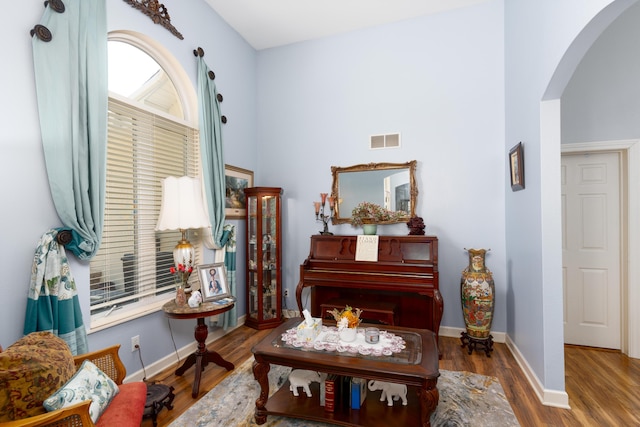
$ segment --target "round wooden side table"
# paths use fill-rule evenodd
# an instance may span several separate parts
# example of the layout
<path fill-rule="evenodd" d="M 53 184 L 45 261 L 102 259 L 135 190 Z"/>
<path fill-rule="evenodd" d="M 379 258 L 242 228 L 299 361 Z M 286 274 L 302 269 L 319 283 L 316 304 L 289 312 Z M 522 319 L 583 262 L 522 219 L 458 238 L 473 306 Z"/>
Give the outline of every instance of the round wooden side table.
<path fill-rule="evenodd" d="M 229 371 L 234 369 L 234 365 L 224 359 L 216 352 L 212 350 L 207 350 L 205 342 L 208 335 L 208 329 L 204 318 L 224 313 L 232 309 L 235 304 L 235 297 L 228 302 L 223 303 L 215 302 L 205 302 L 197 307 L 191 307 L 187 304 L 179 306 L 172 300 L 163 305 L 162 309 L 167 317 L 178 319 L 197 319 L 194 335 L 197 342 L 197 347 L 196 351 L 188 356 L 183 364 L 174 373 L 180 377 L 191 366 L 195 365 L 195 376 L 192 391 L 192 397 L 195 398 L 199 395 L 199 387 L 201 378 L 201 374 L 205 367 L 211 362 L 223 367 Z"/>

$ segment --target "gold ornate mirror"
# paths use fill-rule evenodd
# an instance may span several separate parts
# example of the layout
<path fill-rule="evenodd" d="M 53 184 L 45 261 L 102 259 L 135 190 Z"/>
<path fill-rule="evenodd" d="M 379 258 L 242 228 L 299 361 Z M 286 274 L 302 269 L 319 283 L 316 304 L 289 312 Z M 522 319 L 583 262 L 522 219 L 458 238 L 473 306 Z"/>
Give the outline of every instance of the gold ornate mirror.
<path fill-rule="evenodd" d="M 415 175 L 417 161 L 413 160 L 405 163 L 376 163 L 362 164 L 346 167 L 331 166 L 333 179 L 332 188 L 332 195 L 338 201 L 332 220 L 334 224 L 349 223 L 352 211 L 360 202 L 369 202 L 378 204 L 392 211 L 404 211 L 409 214 L 400 218 L 397 222 L 405 222 L 415 215 L 415 208 L 418 192 Z"/>

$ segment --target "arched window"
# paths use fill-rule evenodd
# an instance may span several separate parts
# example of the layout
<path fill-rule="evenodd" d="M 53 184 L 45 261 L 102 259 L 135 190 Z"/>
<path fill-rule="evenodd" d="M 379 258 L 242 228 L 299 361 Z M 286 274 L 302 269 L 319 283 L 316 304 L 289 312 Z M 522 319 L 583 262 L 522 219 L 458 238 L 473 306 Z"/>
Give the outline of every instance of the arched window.
<path fill-rule="evenodd" d="M 198 176 L 200 159 L 198 137 L 195 94 L 189 79 L 175 59 L 160 46 L 142 35 L 129 32 L 115 32 L 109 34 L 108 51 L 109 94 L 106 193 L 104 228 L 101 247 L 90 263 L 91 328 L 97 329 L 157 310 L 175 289 L 175 281 L 169 270 L 173 263 L 172 250 L 181 235 L 178 231 L 155 232 L 161 200 L 161 180 L 168 176 Z M 190 239 L 196 246 L 198 239 Z M 202 251 L 197 251 L 196 262 Z"/>

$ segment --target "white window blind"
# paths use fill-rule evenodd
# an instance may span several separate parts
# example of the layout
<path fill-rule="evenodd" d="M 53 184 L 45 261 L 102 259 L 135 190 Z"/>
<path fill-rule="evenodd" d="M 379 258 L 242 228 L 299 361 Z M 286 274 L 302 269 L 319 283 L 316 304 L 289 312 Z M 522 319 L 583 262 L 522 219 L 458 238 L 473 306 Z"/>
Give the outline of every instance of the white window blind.
<path fill-rule="evenodd" d="M 173 264 L 172 251 L 181 236 L 178 231 L 156 232 L 155 228 L 161 203 L 161 180 L 168 176 L 198 176 L 199 166 L 199 146 L 197 130 L 176 118 L 149 111 L 132 103 L 110 96 L 109 101 L 105 216 L 102 242 L 97 255 L 90 261 L 91 316 L 107 316 L 115 309 L 124 307 L 131 310 L 156 302 L 160 298 L 167 299 L 168 293 L 175 291 L 175 280 L 168 270 Z M 196 250 L 196 264 L 200 261 Z M 194 273 L 191 279 L 198 279 Z"/>

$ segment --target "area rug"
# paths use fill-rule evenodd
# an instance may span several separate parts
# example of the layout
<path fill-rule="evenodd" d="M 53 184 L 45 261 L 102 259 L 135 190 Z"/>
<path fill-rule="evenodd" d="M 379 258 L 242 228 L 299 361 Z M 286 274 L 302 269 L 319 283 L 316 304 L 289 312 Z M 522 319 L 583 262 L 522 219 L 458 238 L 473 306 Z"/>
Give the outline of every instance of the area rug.
<path fill-rule="evenodd" d="M 501 427 L 520 426 L 505 396 L 504 391 L 497 378 L 470 373 L 440 370 L 441 375 L 438 380 L 439 402 L 436 410 L 431 419 L 432 427 L 484 426 L 489 427 Z M 252 366 L 252 357 L 237 368 L 217 386 L 203 397 L 175 420 L 169 427 L 205 427 L 222 426 L 226 427 L 245 426 L 257 427 L 254 418 L 255 401 L 259 394 L 259 384 L 253 379 Z M 261 426 L 275 427 L 329 427 L 329 424 L 276 416 L 268 416 L 267 422 Z M 275 392 L 287 379 L 291 368 L 276 365 L 272 365 L 268 375 L 271 393 Z"/>

